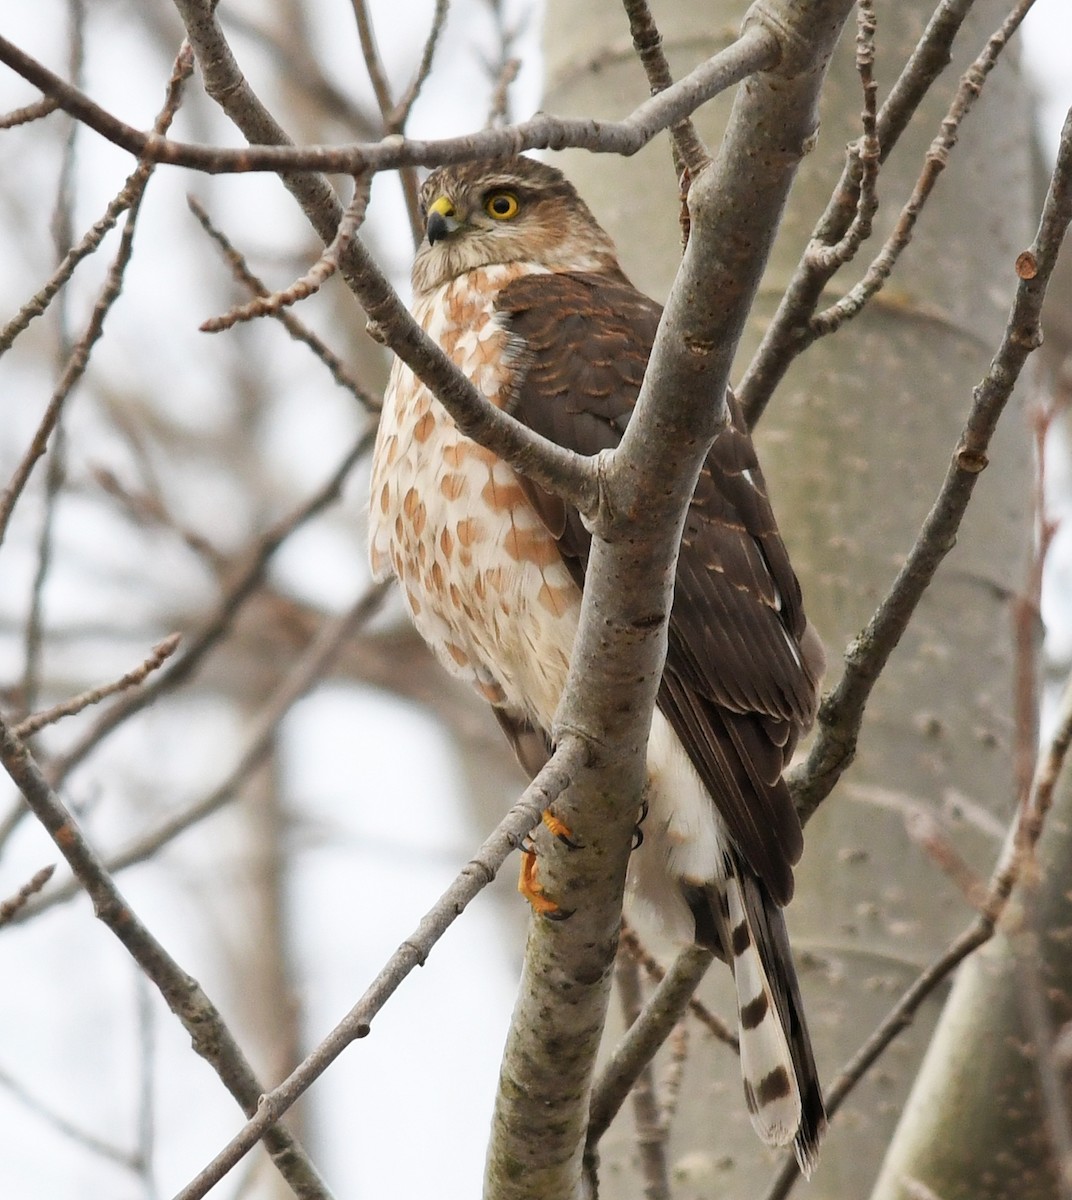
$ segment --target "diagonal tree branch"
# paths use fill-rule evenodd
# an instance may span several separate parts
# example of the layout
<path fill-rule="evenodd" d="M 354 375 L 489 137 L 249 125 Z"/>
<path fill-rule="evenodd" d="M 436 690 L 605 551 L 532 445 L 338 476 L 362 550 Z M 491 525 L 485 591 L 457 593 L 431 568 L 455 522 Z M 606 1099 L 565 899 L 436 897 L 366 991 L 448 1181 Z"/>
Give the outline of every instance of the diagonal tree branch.
<path fill-rule="evenodd" d="M 755 427 L 789 365 L 818 336 L 810 324 L 824 288 L 845 260 L 829 250 L 845 238 L 858 211 L 866 164 L 859 145 L 850 146 L 844 170 L 760 345 L 736 389 L 750 429 Z M 952 45 L 973 4 L 973 0 L 942 0 L 877 116 L 875 132 L 880 164 L 889 156 L 927 93 L 950 61 Z M 1006 32 L 990 53 L 990 42 L 982 57 L 984 78 L 1008 40 Z M 1013 20 L 1012 32 L 1034 0 L 1020 0 L 1003 27 Z"/>
<path fill-rule="evenodd" d="M 1058 253 L 1072 217 L 1072 111 L 1064 124 L 1056 163 L 1033 245 L 1017 259 L 1016 269 L 1020 279 L 1001 343 L 985 377 L 975 388 L 970 412 L 940 491 L 903 566 L 880 607 L 845 651 L 845 671 L 836 688 L 823 699 L 818 716 L 819 733 L 804 765 L 792 775 L 791 786 L 802 817 L 809 818 L 853 759 L 865 704 L 886 662 L 898 643 L 933 576 L 953 545 L 979 476 L 988 464 L 987 453 L 992 435 L 1029 355 L 1041 344 L 1041 309 Z"/>
<path fill-rule="evenodd" d="M 49 785 L 30 752 L 0 716 L 0 761 L 92 899 L 96 916 L 115 934 L 189 1033 L 195 1050 L 212 1065 L 224 1084 L 247 1114 L 255 1112 L 263 1089 L 215 1006 L 197 983 L 177 963 L 134 913 L 65 806 Z M 264 1140 L 275 1164 L 297 1197 L 307 1200 L 331 1200 L 329 1192 L 299 1143 L 284 1127 L 276 1125 Z"/>
<path fill-rule="evenodd" d="M 352 238 L 340 260 L 341 272 L 370 319 L 370 327 L 438 396 L 462 430 L 495 451 L 537 483 L 569 499 L 581 512 L 594 512 L 600 499 L 595 471 L 586 460 L 544 439 L 489 403 L 417 325 L 360 239 Z M 176 0 L 209 92 L 249 141 L 289 146 L 290 138 L 255 94 L 239 68 L 210 7 L 197 0 Z M 334 241 L 343 217 L 342 205 L 327 181 L 318 175 L 283 172 L 280 176 L 325 244 Z"/>
<path fill-rule="evenodd" d="M 503 862 L 540 820 L 540 813 L 554 803 L 574 778 L 588 754 L 581 740 L 569 737 L 560 743 L 551 759 L 439 900 L 426 914 L 410 938 L 403 942 L 350 1012 L 280 1085 L 260 1098 L 256 1114 L 188 1186 L 175 1196 L 175 1200 L 199 1200 L 256 1144 L 348 1045 L 369 1034 L 371 1021 L 414 967 L 422 965 L 435 945 L 475 896 L 494 879 Z"/>
<path fill-rule="evenodd" d="M 827 1115 L 832 1118 L 869 1069 L 901 1032 L 910 1025 L 923 1002 L 962 962 L 993 938 L 1017 884 L 1031 873 L 1034 855 L 1072 744 L 1072 678 L 1065 686 L 1055 732 L 1048 747 L 1038 756 L 1028 805 L 1019 808 L 987 885 L 977 916 L 916 979 L 838 1074 L 826 1094 Z M 763 1200 L 784 1200 L 800 1175 L 796 1160 L 788 1156 Z"/>

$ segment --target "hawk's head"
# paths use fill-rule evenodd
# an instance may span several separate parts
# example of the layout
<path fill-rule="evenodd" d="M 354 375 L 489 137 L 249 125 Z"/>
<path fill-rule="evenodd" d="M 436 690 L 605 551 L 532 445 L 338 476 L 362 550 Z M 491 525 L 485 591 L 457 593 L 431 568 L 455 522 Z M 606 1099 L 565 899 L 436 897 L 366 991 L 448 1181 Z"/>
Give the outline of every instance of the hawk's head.
<path fill-rule="evenodd" d="M 427 233 L 418 250 L 413 269 L 414 294 L 419 297 L 455 277 L 480 267 L 513 262 L 532 262 L 552 271 L 595 272 L 619 270 L 613 245 L 571 185 L 557 169 L 523 156 L 504 160 L 483 160 L 435 169 L 421 188 L 421 205 Z"/>

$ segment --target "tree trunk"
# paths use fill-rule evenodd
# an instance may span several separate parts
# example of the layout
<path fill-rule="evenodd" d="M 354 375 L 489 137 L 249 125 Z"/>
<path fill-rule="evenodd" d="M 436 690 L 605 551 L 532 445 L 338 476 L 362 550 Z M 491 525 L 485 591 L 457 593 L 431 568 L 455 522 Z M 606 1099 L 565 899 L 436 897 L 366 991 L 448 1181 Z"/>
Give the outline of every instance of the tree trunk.
<path fill-rule="evenodd" d="M 1072 778 L 1066 773 L 1063 789 L 1048 820 L 1038 853 L 1038 875 L 1015 891 L 1002 931 L 961 969 L 925 1058 L 872 1197 L 876 1200 L 911 1200 L 910 1181 L 918 1181 L 943 1200 L 1003 1200 L 1014 1193 L 1018 1200 L 1051 1200 L 1072 1195 L 1067 1057 L 1055 1044 L 1072 1017 L 1072 959 L 1067 950 L 1072 931 L 1072 895 L 1068 888 L 1068 865 L 1072 858 Z"/>

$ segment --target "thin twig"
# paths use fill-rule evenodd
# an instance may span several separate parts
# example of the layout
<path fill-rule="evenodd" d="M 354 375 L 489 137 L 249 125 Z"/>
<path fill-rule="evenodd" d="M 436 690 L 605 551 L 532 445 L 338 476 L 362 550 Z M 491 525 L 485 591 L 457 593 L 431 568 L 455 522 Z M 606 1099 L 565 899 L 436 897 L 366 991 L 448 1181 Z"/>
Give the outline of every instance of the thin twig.
<path fill-rule="evenodd" d="M 357 379 L 351 375 L 343 362 L 318 335 L 313 332 L 296 316 L 284 310 L 278 310 L 270 314 L 281 323 L 294 339 L 305 344 L 329 371 L 337 384 L 350 392 L 367 411 L 378 412 L 382 404 L 382 398 L 363 387 Z M 256 295 L 266 297 L 272 294 L 258 276 L 251 271 L 244 257 L 213 222 L 201 203 L 192 195 L 187 197 L 188 206 L 206 233 L 220 248 L 235 277 Z"/>
<path fill-rule="evenodd" d="M 182 636 L 176 631 L 155 645 L 150 655 L 138 666 L 112 682 L 84 691 L 78 695 L 28 717 L 14 727 L 14 735 L 24 740 L 63 718 L 74 715 L 110 696 L 139 685 L 154 671 L 158 669 L 177 650 Z"/>
<path fill-rule="evenodd" d="M 1032 503 L 1033 537 L 1024 586 L 1013 600 L 1014 685 L 1013 690 L 1014 740 L 1014 776 L 1017 782 L 1017 800 L 1020 807 L 1028 803 L 1038 743 L 1039 699 L 1038 667 L 1043 631 L 1041 604 L 1043 577 L 1047 556 L 1058 527 L 1056 522 L 1047 519 L 1046 461 L 1048 436 L 1059 411 L 1058 401 L 1051 401 L 1037 405 L 1029 415 L 1034 441 Z"/>
<path fill-rule="evenodd" d="M 121 289 L 124 275 L 132 250 L 137 211 L 153 169 L 152 164 L 144 163 L 133 173 L 123 191 L 129 190 L 129 201 L 126 205 L 127 218 L 121 243 L 85 329 L 70 355 L 65 369 L 26 452 L 0 496 L 0 544 L 4 539 L 13 510 L 37 462 L 44 453 L 68 397 L 85 371 L 93 347 L 102 334 L 105 320 Z M 180 102 L 184 84 L 192 68 L 192 58 L 184 48 L 177 60 L 169 83 L 164 107 L 156 120 L 153 136 L 159 136 L 169 127 Z M 68 254 L 50 283 L 53 296 L 60 286 L 57 281 L 72 255 Z"/>
<path fill-rule="evenodd" d="M 592 1093 L 587 1141 L 588 1153 L 592 1152 L 629 1093 L 640 1074 L 672 1032 L 686 1010 L 692 995 L 714 958 L 713 952 L 697 944 L 682 950 L 648 1002 L 641 1016 L 628 1031 L 603 1071 Z"/>
<path fill-rule="evenodd" d="M 46 284 L 22 306 L 17 314 L 0 329 L 0 355 L 7 351 L 17 337 L 34 319 L 43 313 L 83 259 L 93 253 L 121 216 L 144 190 L 145 182 L 154 168 L 151 163 L 140 163 L 113 200 L 108 205 L 103 216 L 95 223 L 78 244 L 70 249 Z M 175 61 L 163 108 L 153 129 L 162 134 L 169 127 L 180 102 L 183 83 L 193 69 L 193 56 L 189 45 L 184 43 Z"/>
<path fill-rule="evenodd" d="M 35 1096 L 6 1071 L 0 1068 L 0 1086 L 8 1091 L 23 1108 L 40 1118 L 66 1139 L 102 1158 L 132 1171 L 137 1171 L 139 1167 L 136 1156 L 109 1142 L 105 1141 L 93 1133 L 76 1125 Z"/>
<path fill-rule="evenodd" d="M 50 864 L 40 869 L 12 896 L 0 904 L 0 927 L 11 922 L 35 894 L 39 893 L 52 876 L 55 870 L 55 864 Z"/>
<path fill-rule="evenodd" d="M 507 0 L 485 0 L 495 28 L 497 49 L 497 56 L 485 64 L 493 84 L 486 126 L 503 126 L 509 119 L 509 89 L 517 77 L 523 64 L 521 58 L 513 51 L 534 10 L 525 11 L 513 24 L 508 24 L 506 14 Z"/>
<path fill-rule="evenodd" d="M 382 120 L 384 135 L 403 133 L 409 110 L 401 113 L 393 101 L 390 88 L 378 49 L 366 0 L 351 0 L 364 62 Z M 420 218 L 419 189 L 416 171 L 412 166 L 400 170 L 399 175 L 414 245 L 418 245 L 423 237 L 423 225 Z"/>
<path fill-rule="evenodd" d="M 386 122 L 389 132 L 400 132 L 404 129 L 413 108 L 430 74 L 433 61 L 449 10 L 451 0 L 436 0 L 430 29 L 424 43 L 420 60 L 410 83 L 396 105 Z"/>
<path fill-rule="evenodd" d="M 351 0 L 363 58 L 370 83 L 385 126 L 394 106 L 390 88 L 378 49 L 366 0 Z"/>
<path fill-rule="evenodd" d="M 221 809 L 237 795 L 243 785 L 266 758 L 274 745 L 278 726 L 296 702 L 314 686 L 356 632 L 378 611 L 387 589 L 382 584 L 371 587 L 350 609 L 324 623 L 294 666 L 257 714 L 247 742 L 227 776 L 205 796 L 162 822 L 107 858 L 105 866 L 112 875 L 151 858 L 165 845 Z M 79 894 L 77 881 L 71 880 L 51 891 L 23 912 L 19 920 L 30 920 L 51 907 L 66 902 Z"/>
<path fill-rule="evenodd" d="M 182 969 L 148 930 L 118 890 L 102 861 L 86 840 L 76 821 L 49 785 L 30 752 L 0 716 L 0 761 L 92 899 L 95 915 L 115 934 L 189 1033 L 195 1050 L 213 1066 L 223 1083 L 247 1114 L 255 1111 L 263 1089 L 215 1006 L 192 977 Z M 274 1161 L 296 1194 L 309 1200 L 330 1200 L 330 1194 L 300 1145 L 284 1127 L 276 1126 L 266 1132 L 265 1140 Z"/>
<path fill-rule="evenodd" d="M 355 179 L 353 195 L 338 226 L 335 236 L 312 267 L 300 278 L 284 290 L 259 297 L 220 316 L 204 321 L 200 327 L 201 331 L 213 333 L 226 330 L 238 323 L 268 315 L 275 316 L 284 308 L 295 304 L 315 294 L 339 269 L 340 261 L 364 220 L 370 193 L 371 176 L 365 175 Z"/>
<path fill-rule="evenodd" d="M 662 1120 L 669 1128 L 677 1111 L 684 1074 L 684 1068 L 688 1057 L 689 1029 L 687 1022 L 683 1021 L 677 1025 L 669 1040 L 670 1056 L 663 1083 L 662 1094 L 663 1105 Z"/>
<path fill-rule="evenodd" d="M 181 685 L 197 670 L 209 653 L 225 635 L 245 603 L 255 593 L 274 554 L 286 539 L 339 498 L 344 483 L 371 446 L 374 430 L 364 434 L 347 454 L 325 484 L 294 510 L 273 524 L 248 550 L 234 570 L 226 589 L 198 630 L 188 635 L 183 653 L 144 687 L 120 700 L 104 712 L 76 743 L 49 764 L 49 780 L 55 788 L 115 729 L 167 692 Z M 25 807 L 17 804 L 0 825 L 0 847 L 4 844 L 25 815 Z"/>
<path fill-rule="evenodd" d="M 507 121 L 509 113 L 509 89 L 516 80 L 522 65 L 522 59 L 515 57 L 504 59 L 496 77 L 491 95 L 486 125 L 490 127 L 500 126 Z"/>
<path fill-rule="evenodd" d="M 141 1174 L 146 1185 L 145 1194 L 148 1200 L 153 1200 L 157 1193 L 153 1183 L 152 1173 L 156 1125 L 156 1023 L 150 983 L 140 971 L 135 978 L 138 1038 L 138 1107 L 135 1162 L 139 1164 Z"/>
<path fill-rule="evenodd" d="M 58 109 L 58 103 L 53 97 L 45 97 L 35 102 L 0 115 L 0 130 L 10 129 L 42 119 Z"/>
<path fill-rule="evenodd" d="M 296 89 L 322 112 L 329 122 L 337 123 L 363 137 L 374 138 L 380 133 L 380 126 L 346 88 L 338 86 L 324 73 L 324 57 L 312 51 L 310 31 L 305 28 L 298 37 L 292 24 L 282 21 L 275 31 L 239 11 L 234 5 L 225 5 L 220 15 L 227 28 L 248 39 L 273 60 L 279 78 L 290 89 Z M 267 6 L 256 6 L 249 9 L 263 18 L 272 12 Z"/>
<path fill-rule="evenodd" d="M 216 173 L 251 172 L 322 172 L 352 175 L 411 166 L 436 166 L 468 160 L 477 156 L 504 157 L 530 149 L 581 147 L 599 153 L 632 155 L 664 130 L 680 122 L 713 97 L 754 72 L 771 67 L 778 61 L 780 50 L 773 31 L 757 21 L 747 25 L 740 38 L 655 97 L 651 97 L 620 121 L 593 122 L 589 119 L 556 118 L 542 113 L 519 124 L 448 139 L 422 140 L 390 136 L 377 143 L 353 143 L 336 147 L 263 144 L 234 150 L 175 141 L 138 130 L 115 117 L 8 40 L 0 36 L 0 61 L 57 101 L 61 107 L 108 140 L 140 158 Z"/>
<path fill-rule="evenodd" d="M 185 524 L 169 511 L 156 481 L 151 481 L 149 490 L 135 491 L 120 480 L 112 470 L 102 466 L 90 467 L 91 477 L 105 495 L 117 501 L 126 515 L 140 526 L 158 528 L 176 536 L 205 566 L 218 575 L 223 573 L 230 561 L 226 553 L 218 548 L 203 534 Z"/>
<path fill-rule="evenodd" d="M 877 87 L 874 75 L 876 17 L 873 0 L 858 0 L 856 51 L 856 66 L 862 85 L 864 105 L 861 114 L 862 135 L 849 148 L 848 170 L 859 180 L 859 193 L 854 216 L 843 236 L 833 246 L 813 239 L 805 250 L 805 258 L 810 267 L 827 277 L 854 258 L 861 244 L 871 236 L 873 218 L 879 207 L 876 188 L 881 154 L 877 133 L 876 103 Z"/>
<path fill-rule="evenodd" d="M 28 607 L 23 636 L 23 670 L 18 692 L 21 709 L 24 713 L 33 708 L 39 700 L 41 660 L 44 648 L 44 592 L 53 562 L 54 532 L 58 503 L 66 479 L 67 441 L 62 423 L 58 421 L 52 437 L 51 453 L 46 464 L 44 488 L 44 510 L 37 539 L 36 563 L 29 590 Z M 71 352 L 66 332 L 66 302 L 59 305 L 61 352 Z"/>
<path fill-rule="evenodd" d="M 807 819 L 830 791 L 853 758 L 864 706 L 889 656 L 898 643 L 932 578 L 953 544 L 979 475 L 988 464 L 987 451 L 998 421 L 1030 353 L 1041 344 L 1040 312 L 1058 252 L 1072 216 L 1072 111 L 1062 132 L 1057 159 L 1034 244 L 1016 260 L 1020 279 L 1000 345 L 986 375 L 975 388 L 969 415 L 941 488 L 913 546 L 888 593 L 864 629 L 851 642 L 845 653 L 845 670 L 836 688 L 823 699 L 819 712 L 819 732 L 805 763 L 791 774 L 790 785 L 802 816 Z"/>
<path fill-rule="evenodd" d="M 670 1200 L 670 1187 L 667 1155 L 669 1127 L 663 1122 L 656 1090 L 653 1066 L 651 1060 L 640 1070 L 632 1089 L 636 1140 L 646 1200 Z M 620 945 L 615 967 L 615 977 L 626 1027 L 632 1027 L 641 1016 L 643 1000 L 638 962 L 626 946 Z"/>
<path fill-rule="evenodd" d="M 49 774 L 55 786 L 76 766 L 114 729 L 164 694 L 187 680 L 201 664 L 208 653 L 226 634 L 241 607 L 256 590 L 273 555 L 290 536 L 338 499 L 343 485 L 368 450 L 373 434 L 364 434 L 347 453 L 327 481 L 303 503 L 272 525 L 246 553 L 236 569 L 231 583 L 199 630 L 187 635 L 184 651 L 142 689 L 129 694 L 106 711 L 72 748 L 51 764 Z"/>
<path fill-rule="evenodd" d="M 809 332 L 815 338 L 828 335 L 859 314 L 866 305 L 882 288 L 911 239 L 917 219 L 947 164 L 964 119 L 971 110 L 998 58 L 1032 6 L 1035 0 L 1021 0 L 989 40 L 985 48 L 961 78 L 955 97 L 927 154 L 924 168 L 885 245 L 870 265 L 863 279 L 838 301 L 810 319 Z"/>
<path fill-rule="evenodd" d="M 36 561 L 29 591 L 23 641 L 23 667 L 18 695 L 24 712 L 37 705 L 44 643 L 44 592 L 53 564 L 54 534 L 58 503 L 66 481 L 66 440 L 61 420 L 57 417 L 50 455 L 46 465 L 44 489 L 44 509 L 37 538 Z M 74 240 L 75 176 L 76 150 L 81 128 L 77 122 L 66 117 L 63 123 L 66 128 L 55 203 L 50 223 L 53 245 L 60 261 L 70 252 Z M 83 0 L 68 0 L 69 26 L 69 75 L 76 84 L 82 81 L 85 58 L 85 6 Z M 71 341 L 69 294 L 65 291 L 53 312 L 57 344 L 56 351 L 61 368 L 78 346 Z"/>
<path fill-rule="evenodd" d="M 695 996 L 689 999 L 689 1011 L 716 1039 L 729 1047 L 735 1054 L 739 1054 L 739 1038 L 736 1032 Z M 620 935 L 620 943 L 628 948 L 649 977 L 657 983 L 661 983 L 667 973 L 641 942 L 632 926 L 623 919 Z"/>
<path fill-rule="evenodd" d="M 425 915 L 410 938 L 402 943 L 345 1018 L 278 1087 L 261 1097 L 257 1113 L 192 1182 L 175 1195 L 174 1200 L 200 1200 L 241 1159 L 352 1041 L 368 1036 L 373 1018 L 414 968 L 424 963 L 434 946 L 476 895 L 493 880 L 505 859 L 538 824 L 542 813 L 563 793 L 587 755 L 587 748 L 580 738 L 567 733 L 559 743 L 551 759 L 433 907 Z"/>
<path fill-rule="evenodd" d="M 651 95 L 655 96 L 672 86 L 673 80 L 663 49 L 662 38 L 646 0 L 623 0 L 634 48 L 647 77 Z M 690 116 L 669 127 L 677 178 L 694 178 L 709 161 L 709 156 Z"/>
<path fill-rule="evenodd" d="M 37 538 L 35 569 L 29 591 L 23 641 L 24 661 L 20 689 L 20 699 L 23 711 L 29 711 L 38 703 L 41 663 L 44 646 L 44 593 L 53 562 L 54 532 L 59 500 L 66 481 L 67 448 L 61 414 L 52 437 L 52 451 L 47 460 L 44 485 L 44 509 Z M 65 133 L 54 207 L 49 225 L 57 259 L 62 262 L 74 244 L 74 220 L 76 176 L 75 164 L 80 127 L 77 121 L 64 118 Z M 76 85 L 82 83 L 85 61 L 85 31 L 86 17 L 84 0 L 68 0 L 69 32 L 68 75 Z M 57 361 L 61 371 L 76 347 L 71 334 L 70 295 L 66 289 L 59 295 L 59 302 L 53 310 Z"/>
<path fill-rule="evenodd" d="M 836 261 L 825 269 L 822 258 L 806 252 L 793 275 L 773 319 L 736 390 L 750 429 L 756 426 L 772 394 L 793 360 L 810 344 L 809 322 L 837 265 Z M 927 93 L 949 63 L 952 45 L 973 4 L 973 0 L 942 0 L 877 116 L 876 127 L 880 163 L 889 156 Z M 842 239 L 859 212 L 862 166 L 850 147 L 842 174 L 813 233 L 809 246 L 832 246 Z"/>

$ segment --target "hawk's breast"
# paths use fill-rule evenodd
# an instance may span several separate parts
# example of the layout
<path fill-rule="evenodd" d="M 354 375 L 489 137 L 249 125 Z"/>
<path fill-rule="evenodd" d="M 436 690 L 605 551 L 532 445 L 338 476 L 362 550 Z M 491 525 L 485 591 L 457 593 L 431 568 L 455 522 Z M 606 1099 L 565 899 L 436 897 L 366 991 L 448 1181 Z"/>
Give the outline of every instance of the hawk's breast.
<path fill-rule="evenodd" d="M 370 562 L 377 579 L 394 572 L 419 632 L 451 672 L 471 682 L 491 703 L 521 711 L 549 729 L 565 680 L 580 607 L 580 593 L 563 564 L 556 543 L 528 501 L 513 470 L 493 454 L 462 434 L 437 400 L 400 360 L 396 360 L 388 383 L 373 461 L 370 512 Z M 516 368 L 509 337 L 494 309 L 497 292 L 518 276 L 541 270 L 523 263 L 479 269 L 449 281 L 415 306 L 415 318 L 489 401 L 502 408 L 510 396 Z"/>

